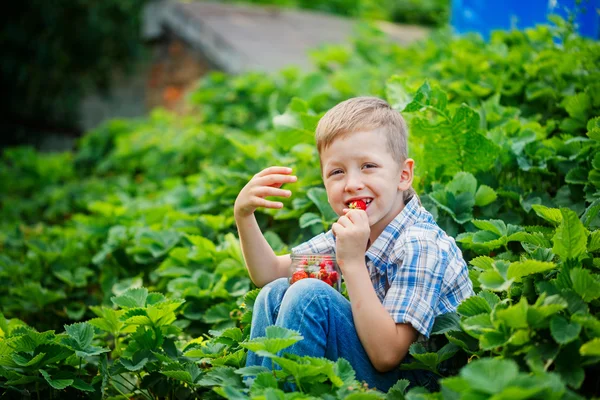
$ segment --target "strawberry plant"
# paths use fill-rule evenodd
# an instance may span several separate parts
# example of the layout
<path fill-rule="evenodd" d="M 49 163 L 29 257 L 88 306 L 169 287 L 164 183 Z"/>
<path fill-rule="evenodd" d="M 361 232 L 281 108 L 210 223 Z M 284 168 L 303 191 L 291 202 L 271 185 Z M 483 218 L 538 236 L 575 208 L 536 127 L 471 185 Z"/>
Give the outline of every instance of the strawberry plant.
<path fill-rule="evenodd" d="M 307 74 L 291 68 L 271 77 L 253 73 L 232 77 L 217 73 L 204 78 L 189 100 L 194 112 L 182 118 L 157 109 L 145 119 L 112 121 L 83 137 L 74 153 L 42 154 L 26 147 L 3 150 L 0 159 L 0 275 L 0 385 L 6 397 L 173 398 L 420 398 L 443 399 L 470 398 L 575 399 L 597 396 L 599 367 L 600 219 L 600 90 L 600 44 L 575 35 L 569 24 L 556 19 L 556 23 L 522 31 L 495 32 L 489 42 L 473 37 L 456 38 L 438 31 L 430 39 L 402 49 L 388 42 L 383 34 L 363 25 L 350 46 L 325 46 L 311 53 L 317 70 Z M 313 135 L 316 123 L 327 109 L 347 97 L 368 94 L 386 98 L 410 122 L 409 152 L 416 161 L 415 187 L 423 204 L 462 248 L 476 293 L 454 312 L 437 318 L 429 341 L 412 344 L 403 371 L 430 370 L 439 377 L 440 390 L 431 393 L 402 379 L 386 395 L 357 381 L 347 362 L 285 355 L 285 348 L 301 338 L 294 332 L 270 328 L 266 337 L 248 341 L 253 304 L 258 292 L 248 277 L 234 227 L 232 204 L 240 189 L 258 171 L 269 165 L 291 165 L 299 177 L 282 209 L 256 212 L 258 223 L 276 254 L 289 254 L 290 248 L 325 230 L 337 219 L 322 185 Z M 275 371 L 244 367 L 247 350 L 259 351 L 272 361 Z"/>

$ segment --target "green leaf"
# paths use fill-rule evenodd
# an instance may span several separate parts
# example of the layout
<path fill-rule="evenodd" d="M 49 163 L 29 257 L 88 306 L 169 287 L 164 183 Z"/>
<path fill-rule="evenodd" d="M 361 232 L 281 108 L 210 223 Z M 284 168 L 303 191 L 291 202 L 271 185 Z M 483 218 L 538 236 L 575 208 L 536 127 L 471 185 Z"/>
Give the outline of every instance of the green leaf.
<path fill-rule="evenodd" d="M 580 349 L 580 354 L 584 356 L 590 356 L 599 357 L 600 355 L 600 338 L 595 338 L 591 340 L 582 345 Z"/>
<path fill-rule="evenodd" d="M 490 313 L 492 309 L 488 303 L 485 299 L 479 296 L 471 296 L 463 301 L 458 307 L 456 311 L 465 317 L 469 317 L 479 315 L 479 314 Z"/>
<path fill-rule="evenodd" d="M 323 216 L 326 221 L 335 221 L 338 217 L 331 207 L 328 201 L 327 196 L 325 189 L 321 188 L 312 188 L 307 191 L 307 196 L 317 207 Z"/>
<path fill-rule="evenodd" d="M 399 111 L 403 111 L 412 99 L 406 88 L 405 78 L 404 78 L 399 75 L 393 75 L 387 80 L 386 85 L 386 95 L 388 102 L 394 109 Z"/>
<path fill-rule="evenodd" d="M 523 261 L 511 263 L 508 269 L 507 276 L 508 279 L 512 279 L 516 282 L 521 282 L 521 279 L 526 276 L 551 270 L 557 266 L 553 263 L 549 262 L 545 262 L 534 260 L 526 260 Z"/>
<path fill-rule="evenodd" d="M 447 96 L 445 92 L 437 88 L 432 89 L 427 80 L 417 91 L 413 98 L 401 112 L 411 112 L 420 111 L 427 108 L 431 108 L 441 113 L 442 113 L 446 110 L 447 102 Z"/>
<path fill-rule="evenodd" d="M 590 237 L 589 243 L 587 249 L 588 252 L 594 252 L 600 249 L 600 230 L 595 231 L 591 232 Z"/>
<path fill-rule="evenodd" d="M 600 320 L 593 316 L 589 314 L 578 313 L 571 316 L 571 321 L 581 325 L 585 328 L 590 330 L 592 332 L 592 336 L 600 337 Z"/>
<path fill-rule="evenodd" d="M 595 187 L 600 188 L 600 171 L 598 170 L 590 170 L 588 176 L 588 181 L 595 186 Z"/>
<path fill-rule="evenodd" d="M 569 322 L 565 317 L 558 315 L 552 317 L 550 324 L 550 331 L 552 336 L 556 342 L 563 345 L 568 343 L 578 338 L 579 334 L 581 330 L 581 325 L 574 322 Z"/>
<path fill-rule="evenodd" d="M 483 333 L 495 331 L 495 327 L 491 321 L 490 314 L 482 314 L 475 316 L 466 318 L 461 321 L 461 326 L 465 332 L 474 337 L 479 338 Z"/>
<path fill-rule="evenodd" d="M 171 378 L 184 382 L 190 385 L 194 384 L 200 376 L 201 372 L 197 365 L 193 363 L 189 363 L 182 365 L 178 363 L 173 363 L 166 366 L 160 373 Z"/>
<path fill-rule="evenodd" d="M 252 366 L 248 367 L 238 368 L 235 372 L 240 375 L 244 377 L 251 376 L 256 376 L 261 373 L 266 372 L 271 372 L 271 370 L 266 367 L 260 366 Z"/>
<path fill-rule="evenodd" d="M 70 325 L 65 325 L 64 327 L 66 332 L 72 343 L 73 343 L 80 349 L 84 349 L 90 346 L 92 342 L 94 334 L 94 330 L 92 326 L 85 322 L 83 323 L 77 323 Z"/>
<path fill-rule="evenodd" d="M 131 360 L 123 357 L 119 359 L 120 363 L 129 371 L 138 371 L 142 369 L 146 364 L 149 360 L 147 355 L 143 352 L 136 352 Z"/>
<path fill-rule="evenodd" d="M 498 148 L 494 142 L 478 132 L 480 124 L 480 116 L 474 109 L 463 103 L 457 110 L 452 118 L 451 125 L 453 141 L 448 144 L 457 152 L 459 166 L 462 171 L 470 172 L 487 171 L 493 166 L 495 159 L 494 155 L 498 153 Z M 471 193 L 475 196 L 476 190 L 472 189 Z"/>
<path fill-rule="evenodd" d="M 479 338 L 479 346 L 481 350 L 490 350 L 499 351 L 499 348 L 506 345 L 510 339 L 510 334 L 506 329 L 501 331 L 494 331 L 484 332 Z"/>
<path fill-rule="evenodd" d="M 555 225 L 559 225 L 562 221 L 563 216 L 562 215 L 561 210 L 554 208 L 550 208 L 542 205 L 536 204 L 532 204 L 532 208 L 536 213 L 540 217 L 549 222 Z"/>
<path fill-rule="evenodd" d="M 468 383 L 470 387 L 478 391 L 491 395 L 499 394 L 507 387 L 511 385 L 518 375 L 518 366 L 513 360 L 507 359 L 497 359 L 483 358 L 472 362 L 468 364 L 460 370 L 459 376 L 463 378 Z"/>
<path fill-rule="evenodd" d="M 205 374 L 197 383 L 198 385 L 205 386 L 220 386 L 243 387 L 242 378 L 235 372 L 234 368 L 228 367 L 214 367 Z"/>
<path fill-rule="evenodd" d="M 541 233 L 537 232 L 533 233 L 529 233 L 520 231 L 510 235 L 508 238 L 508 242 L 517 241 L 521 242 L 524 244 L 530 244 L 539 247 L 546 248 L 550 248 L 551 244 L 549 240 Z"/>
<path fill-rule="evenodd" d="M 40 372 L 51 387 L 57 390 L 61 390 L 73 384 L 74 380 L 75 379 L 53 379 L 48 372 L 40 368 Z"/>
<path fill-rule="evenodd" d="M 32 366 L 38 363 L 42 359 L 47 355 L 44 353 L 40 353 L 34 356 L 33 357 L 26 353 L 13 353 L 12 356 L 13 361 L 19 366 L 24 367 Z"/>
<path fill-rule="evenodd" d="M 473 174 L 466 172 L 457 172 L 454 176 L 451 182 L 447 185 L 446 190 L 456 195 L 463 193 L 468 193 L 475 196 L 477 187 L 477 181 Z"/>
<path fill-rule="evenodd" d="M 477 296 L 480 297 L 484 298 L 492 309 L 500 302 L 500 298 L 495 293 L 485 290 L 483 290 L 479 292 Z"/>
<path fill-rule="evenodd" d="M 123 312 L 107 307 L 90 307 L 96 314 L 101 316 L 98 318 L 94 318 L 86 321 L 91 325 L 97 328 L 105 331 L 110 333 L 114 336 L 118 335 L 124 324 L 119 319 Z"/>
<path fill-rule="evenodd" d="M 587 136 L 592 139 L 600 142 L 600 117 L 596 117 L 591 119 L 590 119 L 587 124 Z"/>
<path fill-rule="evenodd" d="M 307 356 L 302 357 L 293 357 L 293 359 L 281 357 L 273 357 L 273 359 L 277 364 L 281 366 L 282 370 L 294 376 L 295 381 L 309 379 L 314 381 L 313 377 L 317 377 L 320 375 L 324 375 L 329 378 L 334 385 L 338 387 L 342 385 L 343 381 L 334 373 L 334 363 L 328 359 L 322 358 L 318 358 Z"/>
<path fill-rule="evenodd" d="M 263 351 L 273 355 L 303 339 L 303 338 L 298 332 L 277 326 L 270 326 L 266 328 L 266 337 L 255 338 L 249 341 L 240 343 L 241 346 L 255 352 Z"/>
<path fill-rule="evenodd" d="M 564 260 L 571 258 L 577 259 L 581 254 L 585 253 L 587 245 L 587 240 L 588 232 L 585 228 L 575 212 L 566 208 L 561 208 L 562 221 L 556 231 L 556 233 L 552 239 L 554 243 L 553 252 L 558 255 Z"/>
<path fill-rule="evenodd" d="M 109 351 L 109 349 L 102 348 L 91 345 L 94 334 L 94 328 L 86 322 L 84 323 L 77 323 L 70 325 L 65 325 L 65 330 L 68 336 L 68 337 L 62 339 L 62 343 L 66 346 L 74 350 L 77 357 L 85 357 L 97 355 Z"/>
<path fill-rule="evenodd" d="M 589 302 L 600 297 L 600 283 L 596 275 L 585 269 L 581 268 L 575 268 L 570 271 L 570 277 L 573 284 L 573 288 L 577 294 L 579 294 L 584 301 Z"/>
<path fill-rule="evenodd" d="M 71 386 L 79 390 L 89 392 L 95 392 L 95 388 L 81 379 L 77 378 L 74 378 L 74 382 Z"/>
<path fill-rule="evenodd" d="M 528 304 L 526 298 L 522 297 L 518 303 L 509 307 L 505 309 L 500 309 L 496 311 L 495 315 L 495 319 L 503 322 L 507 326 L 514 329 L 527 328 L 529 327 L 527 318 L 528 314 Z"/>
<path fill-rule="evenodd" d="M 317 224 L 321 224 L 322 220 L 320 216 L 314 213 L 307 212 L 309 213 L 305 213 L 300 217 L 299 222 L 299 224 L 300 228 L 304 228 Z"/>
<path fill-rule="evenodd" d="M 513 281 L 511 280 L 507 280 L 503 277 L 499 271 L 495 270 L 489 270 L 481 273 L 478 278 L 482 288 L 487 289 L 498 292 L 505 291 L 510 287 Z"/>
<path fill-rule="evenodd" d="M 499 236 L 505 236 L 507 233 L 507 228 L 505 223 L 501 220 L 475 220 L 475 218 L 472 222 L 476 227 L 482 230 L 489 231 Z"/>
<path fill-rule="evenodd" d="M 569 115 L 573 118 L 582 121 L 586 121 L 588 117 L 588 113 L 591 107 L 590 99 L 587 93 L 580 92 L 573 95 L 567 96 L 566 95 L 562 103 L 562 104 Z"/>
<path fill-rule="evenodd" d="M 270 372 L 264 372 L 257 375 L 253 383 L 251 388 L 251 392 L 253 396 L 257 396 L 261 394 L 265 389 L 270 388 L 277 389 L 278 387 L 277 379 L 273 375 L 273 373 L 269 371 Z"/>
<path fill-rule="evenodd" d="M 386 400 L 404 400 L 406 390 L 410 384 L 410 381 L 406 379 L 400 379 L 389 389 L 387 393 Z"/>
<path fill-rule="evenodd" d="M 204 314 L 201 318 L 203 322 L 210 324 L 214 324 L 231 320 L 230 314 L 231 310 L 226 304 L 222 303 L 217 303 L 219 304 L 214 304 L 206 310 Z"/>
<path fill-rule="evenodd" d="M 436 316 L 433 327 L 431 331 L 430 335 L 437 335 L 452 331 L 460 331 L 460 317 L 456 313 L 452 312 Z"/>
<path fill-rule="evenodd" d="M 141 287 L 143 288 L 131 288 L 127 290 L 122 294 L 118 296 L 111 297 L 111 301 L 116 305 L 122 308 L 129 308 L 144 307 L 146 304 L 146 299 L 148 295 L 148 289 Z"/>
<path fill-rule="evenodd" d="M 191 384 L 193 383 L 191 374 L 189 372 L 181 370 L 172 370 L 168 371 L 160 371 L 160 373 L 170 378 L 171 378 Z"/>
<path fill-rule="evenodd" d="M 355 379 L 355 372 L 350 362 L 343 358 L 339 358 L 334 364 L 333 369 L 334 374 L 340 378 L 343 384 L 348 385 L 352 383 Z"/>
<path fill-rule="evenodd" d="M 534 305 L 529 306 L 528 311 L 528 323 L 533 327 L 543 327 L 546 320 L 553 315 L 567 308 L 569 303 L 558 295 L 554 295 L 546 297 L 542 294 L 538 299 Z"/>
<path fill-rule="evenodd" d="M 469 263 L 473 266 L 482 270 L 489 270 L 493 269 L 493 265 L 494 259 L 490 257 L 486 256 L 478 256 L 480 257 L 473 258 Z"/>
<path fill-rule="evenodd" d="M 478 189 L 475 195 L 475 205 L 481 207 L 486 206 L 492 203 L 497 199 L 497 195 L 495 191 L 490 187 L 485 185 L 481 185 Z"/>

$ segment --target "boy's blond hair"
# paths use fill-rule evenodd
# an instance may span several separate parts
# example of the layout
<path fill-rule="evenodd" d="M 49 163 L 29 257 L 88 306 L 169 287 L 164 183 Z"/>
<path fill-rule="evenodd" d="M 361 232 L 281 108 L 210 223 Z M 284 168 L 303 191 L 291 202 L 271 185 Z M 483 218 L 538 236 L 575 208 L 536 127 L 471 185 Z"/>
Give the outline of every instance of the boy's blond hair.
<path fill-rule="evenodd" d="M 331 108 L 320 120 L 317 126 L 315 135 L 317 147 L 319 154 L 335 140 L 348 134 L 361 131 L 378 131 L 383 133 L 386 138 L 386 145 L 394 159 L 401 165 L 408 157 L 408 131 L 406 123 L 401 114 L 395 110 L 385 101 L 378 97 L 354 97 L 344 101 Z M 404 199 L 407 203 L 415 193 L 412 187 L 404 193 Z"/>

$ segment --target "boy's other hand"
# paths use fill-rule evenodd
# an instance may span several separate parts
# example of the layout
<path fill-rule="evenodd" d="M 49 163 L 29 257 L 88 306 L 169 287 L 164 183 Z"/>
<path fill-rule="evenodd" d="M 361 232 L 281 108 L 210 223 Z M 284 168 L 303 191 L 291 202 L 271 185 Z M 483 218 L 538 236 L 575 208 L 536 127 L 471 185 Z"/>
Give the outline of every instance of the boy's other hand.
<path fill-rule="evenodd" d="M 260 207 L 278 209 L 284 207 L 282 202 L 267 200 L 266 197 L 290 197 L 292 193 L 290 190 L 281 189 L 281 186 L 286 183 L 292 183 L 297 181 L 297 177 L 291 174 L 292 168 L 277 166 L 273 166 L 265 169 L 256 174 L 244 187 L 237 196 L 234 206 L 234 214 L 235 218 L 242 218 L 252 215 L 256 209 Z"/>
<path fill-rule="evenodd" d="M 368 216 L 365 211 L 358 209 L 344 209 L 345 214 L 340 217 L 337 222 L 332 225 L 332 230 L 336 238 L 336 255 L 337 261 L 343 271 L 345 264 L 354 260 L 359 260 L 364 263 L 364 257 L 370 234 L 370 228 Z"/>

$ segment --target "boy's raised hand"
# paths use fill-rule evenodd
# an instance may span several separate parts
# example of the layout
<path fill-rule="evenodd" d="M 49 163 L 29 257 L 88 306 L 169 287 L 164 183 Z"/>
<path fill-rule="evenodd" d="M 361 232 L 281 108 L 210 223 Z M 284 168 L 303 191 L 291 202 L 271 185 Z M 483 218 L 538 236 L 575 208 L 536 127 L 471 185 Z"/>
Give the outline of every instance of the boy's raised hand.
<path fill-rule="evenodd" d="M 280 189 L 283 184 L 296 182 L 297 177 L 291 174 L 292 168 L 277 166 L 273 166 L 265 169 L 256 174 L 244 187 L 237 196 L 234 206 L 234 216 L 237 218 L 243 218 L 252 215 L 256 209 L 260 207 L 278 209 L 284 207 L 282 202 L 268 200 L 264 197 L 291 197 L 291 190 Z"/>
<path fill-rule="evenodd" d="M 345 214 L 340 217 L 337 222 L 332 225 L 332 230 L 336 238 L 336 255 L 337 261 L 343 273 L 346 264 L 356 260 L 364 263 L 364 257 L 368 242 L 370 233 L 370 228 L 368 216 L 365 211 L 358 209 L 344 209 Z"/>

